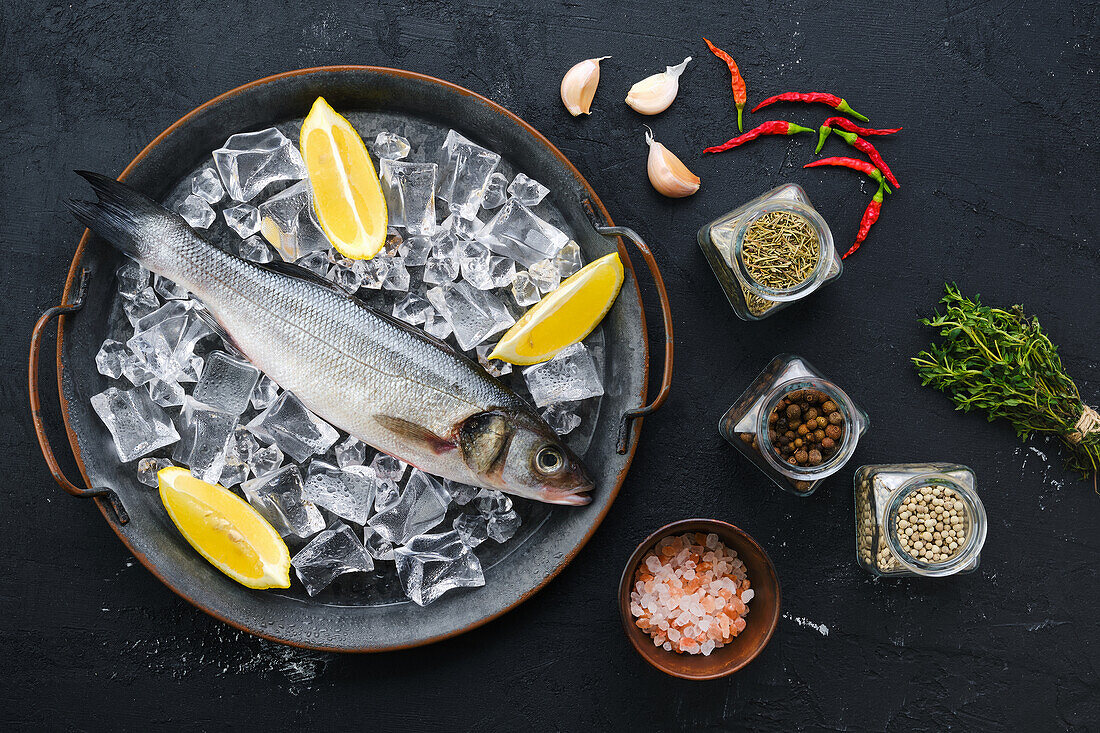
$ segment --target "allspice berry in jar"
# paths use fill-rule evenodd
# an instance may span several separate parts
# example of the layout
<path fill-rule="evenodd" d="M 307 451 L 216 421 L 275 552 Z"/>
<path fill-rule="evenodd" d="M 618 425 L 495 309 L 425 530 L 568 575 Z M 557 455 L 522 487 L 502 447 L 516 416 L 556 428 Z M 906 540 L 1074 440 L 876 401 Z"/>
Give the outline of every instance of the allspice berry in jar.
<path fill-rule="evenodd" d="M 792 466 L 801 467 L 816 467 L 833 458 L 844 438 L 846 421 L 837 404 L 824 392 L 814 389 L 793 389 L 782 397 L 775 405 L 768 416 L 768 438 L 773 451 L 779 459 Z"/>
<path fill-rule="evenodd" d="M 781 354 L 771 361 L 720 419 L 719 430 L 723 437 L 742 453 L 780 488 L 800 496 L 810 496 L 824 478 L 838 472 L 851 457 L 861 436 L 869 426 L 869 417 L 848 395 L 799 356 Z"/>

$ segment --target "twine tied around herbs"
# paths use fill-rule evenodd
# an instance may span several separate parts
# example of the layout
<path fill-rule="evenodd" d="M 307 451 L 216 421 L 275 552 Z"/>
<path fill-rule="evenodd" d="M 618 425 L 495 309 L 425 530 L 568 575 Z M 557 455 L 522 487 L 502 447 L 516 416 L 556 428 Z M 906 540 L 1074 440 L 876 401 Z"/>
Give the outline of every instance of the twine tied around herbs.
<path fill-rule="evenodd" d="M 1083 405 L 1081 415 L 1074 426 L 1073 431 L 1067 435 L 1067 439 L 1074 444 L 1080 443 L 1086 435 L 1096 432 L 1100 432 L 1100 412 L 1088 405 Z"/>

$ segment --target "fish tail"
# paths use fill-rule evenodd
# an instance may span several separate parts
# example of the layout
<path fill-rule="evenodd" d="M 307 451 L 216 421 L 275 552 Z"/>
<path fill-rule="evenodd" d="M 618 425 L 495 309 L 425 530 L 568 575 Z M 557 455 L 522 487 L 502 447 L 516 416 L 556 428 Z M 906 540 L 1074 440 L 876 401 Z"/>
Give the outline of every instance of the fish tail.
<path fill-rule="evenodd" d="M 89 171 L 75 171 L 90 183 L 98 199 L 94 202 L 75 200 L 67 201 L 68 208 L 77 220 L 97 235 L 107 240 L 127 254 L 140 260 L 148 256 L 151 243 L 150 238 L 144 234 L 150 224 L 170 213 L 145 195 L 109 177 Z"/>

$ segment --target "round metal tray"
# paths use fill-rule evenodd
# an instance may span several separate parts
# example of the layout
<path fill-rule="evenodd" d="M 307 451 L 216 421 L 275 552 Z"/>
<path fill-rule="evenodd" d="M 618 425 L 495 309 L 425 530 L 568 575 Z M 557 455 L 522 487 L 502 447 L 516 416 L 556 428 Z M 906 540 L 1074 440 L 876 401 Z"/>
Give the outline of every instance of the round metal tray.
<path fill-rule="evenodd" d="M 295 125 L 319 94 L 356 122 L 376 117 L 417 128 L 451 128 L 501 154 L 508 165 L 550 186 L 553 207 L 589 260 L 617 250 L 627 271 L 623 290 L 604 321 L 606 390 L 584 460 L 597 481 L 592 503 L 584 507 L 552 507 L 539 529 L 487 568 L 484 588 L 454 590 L 424 609 L 411 603 L 364 605 L 307 600 L 305 596 L 250 590 L 228 579 L 195 553 L 168 519 L 155 494 L 138 484 L 132 464 L 120 465 L 109 434 L 89 405 L 90 397 L 106 388 L 107 380 L 95 370 L 94 356 L 106 335 L 116 294 L 113 274 L 122 261 L 120 253 L 86 231 L 77 247 L 60 304 L 41 316 L 32 336 L 29 376 L 32 414 L 44 456 L 60 486 L 73 495 L 93 498 L 107 522 L 140 562 L 183 598 L 204 611 L 243 630 L 284 643 L 335 651 L 383 651 L 430 643 L 474 628 L 525 601 L 562 569 L 588 540 L 610 507 L 624 479 L 637 444 L 641 416 L 661 406 L 671 379 L 672 333 L 667 297 L 652 255 L 632 230 L 614 226 L 594 191 L 566 158 L 532 127 L 493 102 L 448 82 L 404 71 L 373 67 L 326 67 L 285 73 L 250 83 L 218 97 L 190 112 L 149 144 L 119 177 L 155 198 L 163 198 L 231 134 L 276 125 Z M 37 362 L 46 325 L 58 316 L 57 371 L 62 414 L 84 487 L 69 482 L 57 464 L 42 420 Z M 645 405 L 649 355 L 645 320 L 637 280 L 625 246 L 617 234 L 635 242 L 653 275 L 663 309 L 666 340 L 664 377 L 657 398 Z"/>

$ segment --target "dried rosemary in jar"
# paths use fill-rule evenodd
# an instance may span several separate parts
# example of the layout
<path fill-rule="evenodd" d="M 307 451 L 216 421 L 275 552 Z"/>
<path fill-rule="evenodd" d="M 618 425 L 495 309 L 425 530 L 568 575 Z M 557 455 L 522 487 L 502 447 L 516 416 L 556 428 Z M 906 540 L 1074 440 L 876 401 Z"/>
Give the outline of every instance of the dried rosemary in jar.
<path fill-rule="evenodd" d="M 775 290 L 786 290 L 805 282 L 816 269 L 820 256 L 820 245 L 815 227 L 804 217 L 794 212 L 780 210 L 767 212 L 755 220 L 749 227 L 743 236 L 741 253 L 745 268 L 750 277 L 759 284 Z"/>

